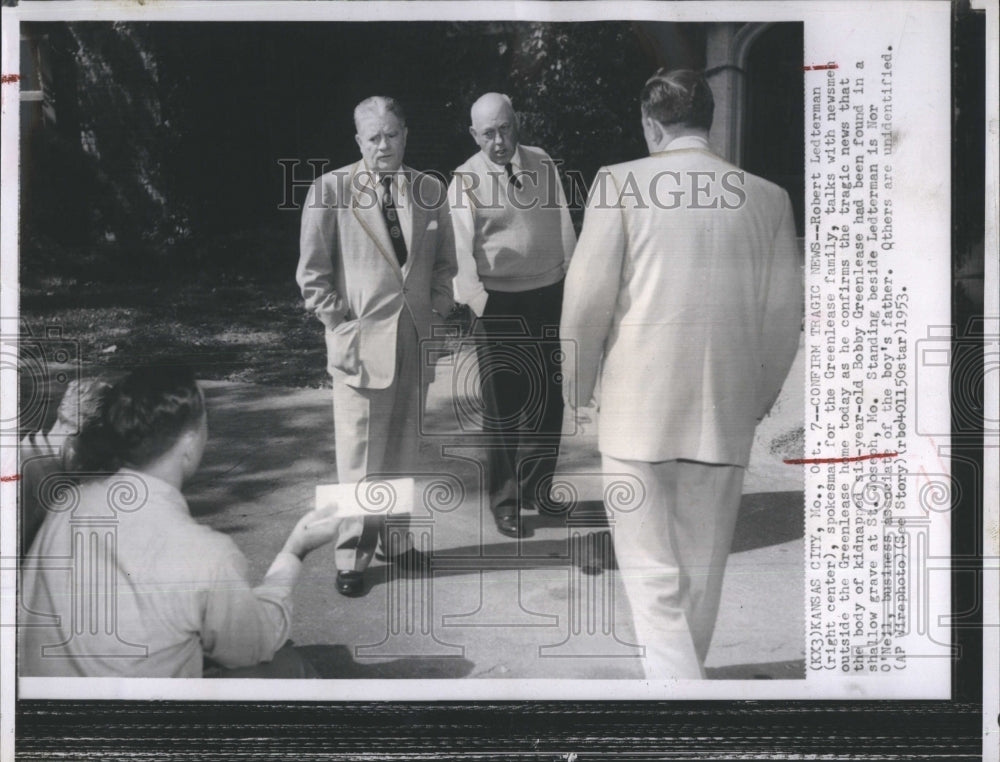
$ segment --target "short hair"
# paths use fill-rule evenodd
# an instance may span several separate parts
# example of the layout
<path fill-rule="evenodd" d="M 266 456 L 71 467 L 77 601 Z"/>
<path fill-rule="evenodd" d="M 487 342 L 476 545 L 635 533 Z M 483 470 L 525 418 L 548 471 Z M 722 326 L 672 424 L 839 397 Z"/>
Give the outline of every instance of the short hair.
<path fill-rule="evenodd" d="M 712 124 L 714 109 L 714 99 L 707 81 L 701 72 L 687 69 L 668 70 L 661 67 L 644 85 L 641 95 L 641 107 L 643 116 L 651 118 L 665 126 L 678 124 L 687 127 L 708 130 Z"/>
<path fill-rule="evenodd" d="M 393 98 L 388 96 L 371 96 L 360 102 L 354 109 L 353 116 L 356 130 L 360 130 L 360 121 L 367 114 L 373 114 L 378 115 L 382 113 L 387 112 L 394 114 L 405 128 L 406 122 L 405 113 L 400 103 Z"/>
<path fill-rule="evenodd" d="M 144 367 L 133 370 L 102 396 L 101 414 L 93 423 L 82 430 L 77 445 L 76 459 L 79 470 L 95 472 L 114 472 L 124 465 L 141 466 L 151 462 L 171 449 L 183 433 L 199 423 L 205 411 L 204 400 L 192 370 L 186 367 Z"/>

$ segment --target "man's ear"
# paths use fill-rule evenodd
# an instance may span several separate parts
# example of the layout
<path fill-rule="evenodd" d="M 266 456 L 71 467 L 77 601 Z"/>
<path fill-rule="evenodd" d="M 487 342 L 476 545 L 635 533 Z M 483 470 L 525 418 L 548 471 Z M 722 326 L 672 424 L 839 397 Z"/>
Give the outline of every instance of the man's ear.
<path fill-rule="evenodd" d="M 469 130 L 470 134 L 477 143 L 478 141 L 478 136 L 476 131 L 474 127 L 470 125 Z"/>
<path fill-rule="evenodd" d="M 189 427 L 181 434 L 176 443 L 177 453 L 180 459 L 186 478 L 196 472 L 202 460 L 204 453 L 203 429 L 201 424 Z"/>
<path fill-rule="evenodd" d="M 178 442 L 181 457 L 184 463 L 188 464 L 196 454 L 196 444 L 200 433 L 194 428 L 188 427 L 181 435 Z"/>
<path fill-rule="evenodd" d="M 362 140 L 360 135 L 356 134 L 354 137 L 359 149 L 362 149 Z"/>

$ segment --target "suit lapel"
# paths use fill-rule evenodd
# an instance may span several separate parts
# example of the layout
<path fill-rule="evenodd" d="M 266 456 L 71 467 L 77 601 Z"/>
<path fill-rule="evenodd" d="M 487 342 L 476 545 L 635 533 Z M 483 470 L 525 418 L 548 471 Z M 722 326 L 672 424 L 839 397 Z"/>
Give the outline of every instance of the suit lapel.
<path fill-rule="evenodd" d="M 408 167 L 404 168 L 408 181 L 412 227 L 410 233 L 410 244 L 408 248 L 408 257 L 410 261 L 408 272 L 412 272 L 416 265 L 416 260 L 421 250 L 423 235 L 427 227 L 429 211 L 421 199 L 417 173 Z"/>
<path fill-rule="evenodd" d="M 377 191 L 363 174 L 365 172 L 363 162 L 358 162 L 355 166 L 350 185 L 352 198 L 352 212 L 374 244 L 380 254 L 390 265 L 402 280 L 402 271 L 396 259 L 379 203 Z"/>

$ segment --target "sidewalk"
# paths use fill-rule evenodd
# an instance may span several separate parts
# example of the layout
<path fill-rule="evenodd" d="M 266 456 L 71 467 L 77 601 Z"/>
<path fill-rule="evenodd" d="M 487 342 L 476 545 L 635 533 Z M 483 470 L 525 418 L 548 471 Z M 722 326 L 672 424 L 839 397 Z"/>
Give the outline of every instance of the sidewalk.
<path fill-rule="evenodd" d="M 601 542 L 601 496 L 594 410 L 580 411 L 576 432 L 564 438 L 559 474 L 579 492 L 578 508 L 565 517 L 526 514 L 527 536 L 516 542 L 497 533 L 482 495 L 475 447 L 462 449 L 463 435 L 446 425 L 453 398 L 452 367 L 440 366 L 429 396 L 425 428 L 444 434 L 425 442 L 430 470 L 420 484 L 438 483 L 433 510 L 413 522 L 425 551 L 433 551 L 434 571 L 430 579 L 387 582 L 387 567 L 375 562 L 366 575 L 371 587 L 363 598 L 349 599 L 336 594 L 332 548 L 323 548 L 308 556 L 296 594 L 292 638 L 325 677 L 498 678 L 642 678 L 627 601 L 614 570 L 587 576 L 579 567 L 595 537 Z M 230 534 L 249 558 L 254 579 L 260 579 L 299 516 L 313 506 L 315 485 L 336 481 L 330 390 L 289 390 L 221 382 L 204 382 L 209 408 L 210 440 L 202 468 L 187 492 L 192 512 L 207 524 Z M 727 570 L 718 625 L 707 664 L 712 678 L 794 678 L 803 676 L 804 623 L 801 468 L 781 463 L 801 446 L 802 376 L 801 353 L 775 409 L 760 427 L 747 475 L 734 547 Z"/>

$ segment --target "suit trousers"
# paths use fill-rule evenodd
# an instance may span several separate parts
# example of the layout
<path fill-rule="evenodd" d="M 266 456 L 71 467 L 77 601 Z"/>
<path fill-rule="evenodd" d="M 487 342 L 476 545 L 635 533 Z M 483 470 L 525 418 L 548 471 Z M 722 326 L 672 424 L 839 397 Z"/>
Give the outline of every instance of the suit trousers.
<path fill-rule="evenodd" d="M 333 410 L 337 469 L 339 483 L 358 482 L 371 475 L 389 478 L 413 476 L 419 469 L 419 414 L 426 395 L 427 382 L 420 372 L 418 334 L 409 310 L 404 307 L 400 315 L 397 332 L 395 373 L 392 383 L 385 389 L 353 388 L 333 378 Z M 370 563 L 376 548 L 380 545 L 384 554 L 404 552 L 412 546 L 412 540 L 397 518 L 393 518 L 393 534 L 398 529 L 399 539 L 393 539 L 391 550 L 384 516 L 346 517 L 338 523 L 334 544 L 336 568 L 340 571 L 363 571 Z"/>
<path fill-rule="evenodd" d="M 489 291 L 485 312 L 475 326 L 481 340 L 476 349 L 484 409 L 483 432 L 491 435 L 487 455 L 487 489 L 494 516 L 516 515 L 523 501 L 549 502 L 548 488 L 557 463 L 563 415 L 558 330 L 562 307 L 563 285 L 562 281 L 552 285 L 521 292 Z"/>
<path fill-rule="evenodd" d="M 606 491 L 620 474 L 636 478 L 644 487 L 645 497 L 634 511 L 619 510 L 610 516 L 617 562 L 631 609 L 639 645 L 645 646 L 644 668 L 648 680 L 704 678 L 704 663 L 714 631 L 726 563 L 730 550 L 741 497 L 744 467 L 677 460 L 654 463 L 622 460 L 602 455 Z"/>

